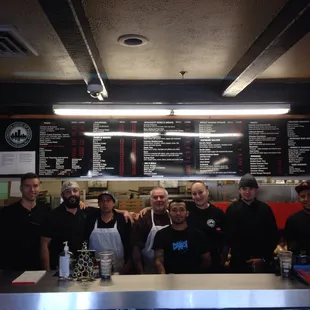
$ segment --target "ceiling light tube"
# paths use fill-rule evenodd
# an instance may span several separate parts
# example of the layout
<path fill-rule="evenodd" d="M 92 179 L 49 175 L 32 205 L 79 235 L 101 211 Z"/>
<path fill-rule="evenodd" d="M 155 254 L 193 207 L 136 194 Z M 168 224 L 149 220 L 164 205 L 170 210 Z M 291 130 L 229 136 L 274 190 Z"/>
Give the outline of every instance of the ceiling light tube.
<path fill-rule="evenodd" d="M 267 104 L 245 105 L 201 105 L 198 109 L 197 106 L 183 105 L 179 105 L 173 110 L 173 114 L 177 116 L 199 116 L 197 115 L 206 116 L 242 116 L 246 115 L 250 116 L 261 115 L 276 115 L 287 114 L 290 110 L 290 104 L 271 104 Z"/>
<path fill-rule="evenodd" d="M 53 106 L 54 113 L 58 115 L 71 116 L 151 116 L 231 116 L 247 116 L 270 115 L 279 115 L 288 113 L 290 110 L 290 104 L 276 104 L 272 103 L 266 104 L 244 105 L 226 105 L 220 104 L 215 105 L 201 104 L 197 105 L 184 103 L 175 105 L 135 104 L 128 105 L 108 104 L 104 105 L 100 104 L 58 104 Z"/>
<path fill-rule="evenodd" d="M 116 105 L 104 105 L 96 104 L 74 105 L 63 105 L 59 104 L 53 106 L 54 113 L 58 115 L 71 116 L 167 116 L 171 114 L 171 109 L 159 106 L 159 108 L 149 105 L 150 106 L 145 105 L 141 106 L 137 105 L 122 105 L 124 106 Z"/>

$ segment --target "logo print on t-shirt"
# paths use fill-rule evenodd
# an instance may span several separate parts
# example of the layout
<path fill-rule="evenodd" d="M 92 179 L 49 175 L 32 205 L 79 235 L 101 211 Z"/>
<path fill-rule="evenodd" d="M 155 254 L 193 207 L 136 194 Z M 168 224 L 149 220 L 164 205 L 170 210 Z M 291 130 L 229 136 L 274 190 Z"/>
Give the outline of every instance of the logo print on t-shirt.
<path fill-rule="evenodd" d="M 212 228 L 216 227 L 215 226 L 215 220 L 213 219 L 208 219 L 207 221 L 207 225 Z"/>
<path fill-rule="evenodd" d="M 179 241 L 175 242 L 172 244 L 173 248 L 173 251 L 183 251 L 188 249 L 188 241 L 186 240 L 184 241 Z"/>

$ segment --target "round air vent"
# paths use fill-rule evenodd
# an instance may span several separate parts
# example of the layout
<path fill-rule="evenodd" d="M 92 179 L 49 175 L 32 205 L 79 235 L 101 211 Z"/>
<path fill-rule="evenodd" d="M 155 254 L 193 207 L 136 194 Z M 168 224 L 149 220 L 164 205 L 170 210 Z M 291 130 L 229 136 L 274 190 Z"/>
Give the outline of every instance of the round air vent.
<path fill-rule="evenodd" d="M 148 39 L 145 37 L 140 35 L 130 34 L 125 34 L 127 35 L 123 35 L 118 38 L 118 41 L 120 45 L 128 47 L 139 47 L 147 44 L 148 43 Z"/>

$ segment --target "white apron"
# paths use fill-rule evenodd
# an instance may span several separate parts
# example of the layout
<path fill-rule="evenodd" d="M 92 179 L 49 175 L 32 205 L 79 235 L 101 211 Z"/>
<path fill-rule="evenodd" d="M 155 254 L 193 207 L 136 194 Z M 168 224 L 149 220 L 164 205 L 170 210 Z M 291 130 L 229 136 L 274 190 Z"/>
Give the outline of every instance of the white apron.
<path fill-rule="evenodd" d="M 152 209 L 151 211 L 152 227 L 149 233 L 144 247 L 142 250 L 142 256 L 144 264 L 144 272 L 148 274 L 156 273 L 155 272 L 154 251 L 152 248 L 153 246 L 155 236 L 157 232 L 164 228 L 169 226 L 170 225 L 160 226 L 155 226 L 154 219 L 154 213 Z M 171 224 L 171 219 L 170 222 Z"/>
<path fill-rule="evenodd" d="M 115 261 L 113 265 L 114 272 L 120 272 L 124 264 L 124 250 L 121 238 L 117 228 L 117 220 L 113 228 L 98 228 L 98 220 L 96 220 L 94 228 L 90 236 L 89 241 L 89 250 L 96 250 L 96 257 L 99 257 L 100 252 L 104 251 L 113 250 L 115 257 Z"/>

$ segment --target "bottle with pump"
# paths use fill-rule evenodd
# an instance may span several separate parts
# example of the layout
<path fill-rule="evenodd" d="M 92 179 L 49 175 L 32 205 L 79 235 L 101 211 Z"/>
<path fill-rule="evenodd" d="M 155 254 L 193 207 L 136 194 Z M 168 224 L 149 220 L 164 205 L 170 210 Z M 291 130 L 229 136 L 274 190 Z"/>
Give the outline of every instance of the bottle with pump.
<path fill-rule="evenodd" d="M 59 278 L 62 279 L 69 279 L 70 275 L 70 269 L 71 253 L 69 252 L 68 241 L 64 242 L 64 250 L 59 255 Z"/>

